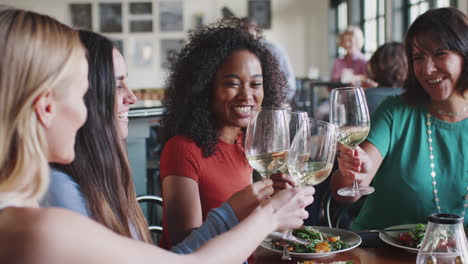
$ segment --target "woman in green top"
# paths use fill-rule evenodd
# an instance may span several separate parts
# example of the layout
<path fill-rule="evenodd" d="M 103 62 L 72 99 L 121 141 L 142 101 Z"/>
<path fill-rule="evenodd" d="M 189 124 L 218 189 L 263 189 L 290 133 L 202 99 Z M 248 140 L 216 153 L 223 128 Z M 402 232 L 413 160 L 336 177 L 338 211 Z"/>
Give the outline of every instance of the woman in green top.
<path fill-rule="evenodd" d="M 456 8 L 441 8 L 428 11 L 416 19 L 407 32 L 405 43 L 408 61 L 408 78 L 404 84 L 405 92 L 401 97 L 391 97 L 384 101 L 373 115 L 371 129 L 368 138 L 354 151 L 341 145 L 339 159 L 340 170 L 333 175 L 331 185 L 335 194 L 334 198 L 342 202 L 354 202 L 360 197 L 340 197 L 335 192 L 342 187 L 351 185 L 354 179 L 358 180 L 360 185 L 373 185 L 377 191 L 368 197 L 353 224 L 352 229 L 379 229 L 395 225 L 425 222 L 431 213 L 452 213 L 464 216 L 468 203 L 468 75 L 467 70 L 468 54 L 468 17 Z"/>

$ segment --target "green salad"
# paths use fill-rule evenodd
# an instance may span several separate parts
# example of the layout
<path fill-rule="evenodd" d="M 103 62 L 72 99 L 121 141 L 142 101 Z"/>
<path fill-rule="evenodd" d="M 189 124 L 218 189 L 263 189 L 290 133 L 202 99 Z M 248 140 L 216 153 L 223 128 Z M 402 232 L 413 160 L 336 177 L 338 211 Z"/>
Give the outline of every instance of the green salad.
<path fill-rule="evenodd" d="M 419 223 L 421 224 L 417 224 L 412 228 L 408 231 L 400 233 L 398 237 L 398 239 L 403 245 L 414 248 L 420 248 L 422 242 L 425 234 L 426 229 L 426 225 Z"/>
<path fill-rule="evenodd" d="M 303 245 L 291 242 L 286 241 L 287 245 L 288 251 L 298 253 L 324 253 L 348 248 L 349 246 L 346 242 L 342 241 L 339 236 L 335 236 L 328 234 L 323 233 L 311 227 L 307 226 L 303 226 L 303 227 L 293 230 L 293 235 L 305 239 L 310 242 L 308 245 Z M 281 239 L 272 240 L 272 246 L 277 249 L 282 250 L 283 244 Z"/>

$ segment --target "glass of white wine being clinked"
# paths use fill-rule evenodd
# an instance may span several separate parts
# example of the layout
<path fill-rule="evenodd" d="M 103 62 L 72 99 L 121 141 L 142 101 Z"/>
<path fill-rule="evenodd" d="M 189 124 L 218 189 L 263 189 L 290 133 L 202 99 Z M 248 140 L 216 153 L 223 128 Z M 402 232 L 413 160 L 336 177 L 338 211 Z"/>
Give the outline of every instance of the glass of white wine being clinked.
<path fill-rule="evenodd" d="M 314 186 L 324 181 L 329 175 L 332 169 L 335 157 L 337 137 L 337 130 L 336 126 L 326 122 L 309 118 L 304 121 L 296 132 L 290 147 L 287 159 L 287 166 L 289 173 L 294 179 L 297 187 L 310 186 Z M 287 235 L 288 240 L 295 237 L 291 229 Z"/>
<path fill-rule="evenodd" d="M 363 89 L 359 87 L 345 87 L 332 90 L 330 98 L 330 123 L 334 124 L 338 126 L 338 142 L 345 146 L 354 150 L 359 144 L 363 142 L 369 133 L 370 125 L 370 118 L 366 98 Z M 359 186 L 357 181 L 355 180 L 352 186 L 339 189 L 338 194 L 342 196 L 348 196 L 352 197 L 366 195 L 370 194 L 374 192 L 374 188 L 370 186 Z"/>
<path fill-rule="evenodd" d="M 247 127 L 245 138 L 245 154 L 249 163 L 263 178 L 267 178 L 272 174 L 277 172 L 283 170 L 286 165 L 286 161 L 290 144 L 289 128 L 287 121 L 286 110 L 277 108 L 254 108 L 252 117 Z"/>
<path fill-rule="evenodd" d="M 290 147 L 287 163 L 289 173 L 295 180 L 297 186 L 314 186 L 324 181 L 329 175 L 332 169 L 336 153 L 337 135 L 337 127 L 332 124 L 310 118 L 301 127 L 297 132 Z"/>

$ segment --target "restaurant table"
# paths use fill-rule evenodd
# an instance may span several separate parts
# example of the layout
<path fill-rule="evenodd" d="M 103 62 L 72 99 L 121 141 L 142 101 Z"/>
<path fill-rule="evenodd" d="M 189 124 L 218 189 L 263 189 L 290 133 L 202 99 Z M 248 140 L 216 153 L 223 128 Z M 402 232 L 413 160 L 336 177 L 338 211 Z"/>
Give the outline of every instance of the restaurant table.
<path fill-rule="evenodd" d="M 353 261 L 353 264 L 396 264 L 415 263 L 417 254 L 412 252 L 393 247 L 373 248 L 368 248 L 360 247 L 344 252 L 325 257 L 312 259 L 294 258 L 292 260 L 288 261 L 281 260 L 281 256 L 261 247 L 260 247 L 254 252 L 253 263 L 258 264 L 278 264 L 295 263 L 306 260 L 314 260 L 320 263 L 331 263 L 337 261 Z"/>
<path fill-rule="evenodd" d="M 338 261 L 352 261 L 353 264 L 397 264 L 415 263 L 416 261 L 417 253 L 412 252 L 399 248 L 394 247 L 378 242 L 376 234 L 368 236 L 361 236 L 363 239 L 363 244 L 360 246 L 351 250 L 331 255 L 326 257 L 309 259 L 299 258 L 292 258 L 292 260 L 288 261 L 281 260 L 281 255 L 273 252 L 262 247 L 257 248 L 254 253 L 252 260 L 249 261 L 250 264 L 288 264 L 300 262 L 307 260 L 313 260 L 321 264 L 332 263 Z"/>

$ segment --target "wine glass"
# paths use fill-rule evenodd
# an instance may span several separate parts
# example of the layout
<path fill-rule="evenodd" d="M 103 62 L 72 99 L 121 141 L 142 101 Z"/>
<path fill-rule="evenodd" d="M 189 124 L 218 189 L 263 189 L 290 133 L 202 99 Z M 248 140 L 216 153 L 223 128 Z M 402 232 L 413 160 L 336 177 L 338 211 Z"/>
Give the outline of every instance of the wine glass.
<path fill-rule="evenodd" d="M 296 132 L 290 147 L 287 159 L 287 165 L 289 173 L 296 182 L 296 186 L 314 186 L 324 181 L 329 175 L 332 169 L 336 151 L 336 136 L 337 131 L 336 126 L 323 121 L 308 118 L 302 122 L 300 127 Z M 301 240 L 301 238 L 297 238 L 292 234 L 292 230 L 289 230 L 285 239 L 293 241 L 296 239 Z"/>
<path fill-rule="evenodd" d="M 283 169 L 286 165 L 286 160 L 290 143 L 289 128 L 286 119 L 286 110 L 275 108 L 254 108 L 252 117 L 249 121 L 246 132 L 245 141 L 245 155 L 251 166 L 264 178 L 268 178 L 271 174 Z"/>
<path fill-rule="evenodd" d="M 308 121 L 309 118 L 307 112 L 294 110 L 286 110 L 286 121 L 288 125 L 289 131 L 289 137 L 290 147 L 291 145 L 293 140 L 296 133 L 304 122 Z M 288 173 L 288 168 L 289 167 L 285 166 L 282 171 L 284 173 Z"/>
<path fill-rule="evenodd" d="M 330 123 L 334 124 L 338 126 L 338 142 L 354 150 L 368 135 L 370 127 L 370 118 L 365 95 L 363 89 L 359 87 L 345 87 L 332 90 L 330 100 Z M 345 187 L 338 190 L 338 194 L 342 196 L 348 196 L 352 197 L 366 195 L 373 193 L 375 189 L 370 186 L 359 186 L 357 181 L 355 179 L 352 187 Z"/>
<path fill-rule="evenodd" d="M 287 110 L 286 113 L 286 121 L 288 125 L 289 131 L 289 140 L 291 145 L 293 143 L 292 142 L 296 134 L 304 123 L 308 122 L 308 116 L 307 112 L 301 111 L 291 110 Z M 292 230 L 288 230 L 288 231 L 283 239 L 291 241 L 296 241 L 300 238 L 296 238 L 292 233 Z M 285 166 L 281 172 L 286 173 L 290 174 L 288 166 Z"/>
<path fill-rule="evenodd" d="M 332 124 L 310 118 L 301 127 L 297 132 L 290 147 L 287 160 L 287 164 L 290 174 L 295 180 L 297 186 L 314 186 L 324 181 L 329 175 L 332 169 L 336 153 L 337 135 L 337 127 Z"/>

